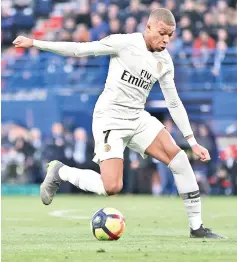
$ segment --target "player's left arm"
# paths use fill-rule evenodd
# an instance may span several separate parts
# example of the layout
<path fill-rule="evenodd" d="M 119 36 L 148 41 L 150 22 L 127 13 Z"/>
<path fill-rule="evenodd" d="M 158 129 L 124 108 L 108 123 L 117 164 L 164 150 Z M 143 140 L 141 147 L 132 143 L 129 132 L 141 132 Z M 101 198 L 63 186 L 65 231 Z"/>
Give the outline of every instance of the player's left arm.
<path fill-rule="evenodd" d="M 167 107 L 170 113 L 172 118 L 185 138 L 186 138 L 194 153 L 196 155 L 200 158 L 201 161 L 205 162 L 210 160 L 210 156 L 208 150 L 202 146 L 198 144 L 194 136 L 189 120 L 185 107 L 184 107 L 182 102 L 179 97 L 173 78 L 173 72 L 172 70 L 168 72 L 167 71 L 166 75 L 161 78 L 159 82 L 160 82 L 160 86 L 166 102 Z"/>

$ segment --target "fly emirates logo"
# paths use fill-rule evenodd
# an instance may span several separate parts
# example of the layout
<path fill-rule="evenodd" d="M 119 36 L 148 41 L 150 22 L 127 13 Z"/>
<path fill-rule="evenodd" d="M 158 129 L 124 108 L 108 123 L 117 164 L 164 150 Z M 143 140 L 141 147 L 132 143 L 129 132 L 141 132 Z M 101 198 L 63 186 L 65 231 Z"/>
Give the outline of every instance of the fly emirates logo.
<path fill-rule="evenodd" d="M 123 75 L 122 73 L 121 80 L 122 80 L 138 87 L 140 87 L 146 90 L 150 91 L 153 85 L 152 76 L 152 75 L 145 70 L 142 70 L 140 75 L 142 76 L 140 78 L 136 77 L 131 74 L 128 71 L 124 70 Z"/>

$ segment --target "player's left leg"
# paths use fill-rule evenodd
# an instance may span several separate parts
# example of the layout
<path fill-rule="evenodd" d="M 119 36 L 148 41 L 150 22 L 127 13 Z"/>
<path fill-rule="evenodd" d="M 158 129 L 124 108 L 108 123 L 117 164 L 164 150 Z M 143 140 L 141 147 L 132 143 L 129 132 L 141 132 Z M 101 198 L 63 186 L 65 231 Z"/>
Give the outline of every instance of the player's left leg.
<path fill-rule="evenodd" d="M 220 238 L 224 237 L 214 233 L 209 229 L 203 227 L 201 215 L 201 204 L 199 188 L 193 171 L 187 156 L 185 152 L 178 147 L 174 140 L 166 129 L 162 129 L 151 144 L 146 150 L 146 153 L 150 155 L 156 159 L 161 161 L 165 163 L 171 170 L 174 176 L 176 184 L 179 194 L 183 199 L 187 214 L 189 219 L 190 229 L 190 237 L 196 237 L 203 238 L 201 237 L 212 238 Z"/>
<path fill-rule="evenodd" d="M 187 213 L 191 230 L 190 237 L 197 237 L 220 238 L 221 236 L 213 233 L 208 229 L 207 229 L 202 226 L 201 211 L 201 205 L 199 189 L 196 180 L 194 173 L 185 152 L 179 148 L 169 133 L 160 122 L 156 118 L 152 117 L 146 112 L 144 112 L 143 116 L 141 116 L 139 128 L 138 128 L 136 133 L 128 144 L 129 147 L 144 156 L 145 153 L 166 164 L 171 170 L 174 176 L 177 188 L 181 197 L 182 197 Z"/>

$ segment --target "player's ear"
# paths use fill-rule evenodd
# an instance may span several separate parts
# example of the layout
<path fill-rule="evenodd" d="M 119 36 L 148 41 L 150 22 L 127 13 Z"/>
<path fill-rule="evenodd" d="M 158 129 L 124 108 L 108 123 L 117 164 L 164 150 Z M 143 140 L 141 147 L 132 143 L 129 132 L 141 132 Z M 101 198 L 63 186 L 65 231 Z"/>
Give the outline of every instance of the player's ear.
<path fill-rule="evenodd" d="M 146 28 L 149 33 L 151 31 L 151 27 L 150 23 L 147 23 Z"/>

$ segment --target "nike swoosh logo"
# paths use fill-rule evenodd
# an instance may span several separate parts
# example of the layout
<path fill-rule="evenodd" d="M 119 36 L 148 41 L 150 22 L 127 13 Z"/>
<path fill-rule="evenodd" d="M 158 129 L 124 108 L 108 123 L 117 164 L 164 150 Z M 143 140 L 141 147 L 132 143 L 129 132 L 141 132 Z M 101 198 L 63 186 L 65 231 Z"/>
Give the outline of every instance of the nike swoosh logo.
<path fill-rule="evenodd" d="M 195 194 L 190 194 L 190 197 L 194 197 L 200 194 L 199 193 L 199 192 Z"/>

